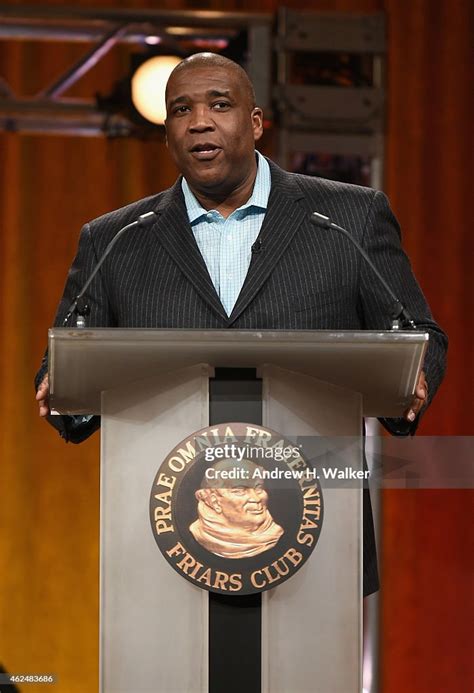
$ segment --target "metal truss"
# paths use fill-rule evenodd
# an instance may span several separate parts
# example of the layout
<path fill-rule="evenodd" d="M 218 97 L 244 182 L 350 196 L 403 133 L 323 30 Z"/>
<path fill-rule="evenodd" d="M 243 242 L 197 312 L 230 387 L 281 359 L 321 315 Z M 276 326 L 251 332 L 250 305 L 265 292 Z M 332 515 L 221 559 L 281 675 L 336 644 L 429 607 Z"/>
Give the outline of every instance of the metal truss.
<path fill-rule="evenodd" d="M 275 46 L 276 50 L 276 83 L 274 89 L 275 110 L 278 115 L 280 163 L 287 169 L 292 152 L 325 152 L 344 155 L 366 155 L 375 160 L 383 159 L 383 137 L 385 116 L 384 69 L 386 44 L 385 35 L 385 19 L 383 14 L 361 15 L 294 11 L 282 8 L 277 15 Z M 376 164 L 372 185 L 380 186 L 380 170 Z M 332 60 L 330 56 L 337 56 L 341 61 Z"/>
<path fill-rule="evenodd" d="M 234 39 L 241 32 L 246 31 L 249 61 L 246 67 L 254 83 L 259 100 L 268 109 L 270 103 L 271 15 L 204 11 L 170 11 L 78 8 L 0 5 L 0 41 L 43 42 L 52 45 L 57 41 L 89 44 L 88 48 L 78 61 L 61 72 L 52 84 L 46 85 L 35 95 L 27 98 L 16 94 L 4 77 L 0 76 L 0 130 L 28 133 L 63 134 L 93 136 L 129 136 L 135 133 L 137 126 L 123 115 L 108 112 L 98 102 L 96 97 L 73 99 L 65 96 L 66 92 L 117 45 L 125 43 L 143 47 L 148 43 L 163 46 L 182 55 L 184 46 L 211 46 Z"/>
<path fill-rule="evenodd" d="M 0 77 L 0 129 L 23 133 L 51 133 L 91 136 L 137 136 L 141 131 L 128 117 L 107 107 L 104 100 L 93 95 L 80 99 L 67 97 L 68 90 L 112 50 L 122 43 L 144 48 L 148 42 L 181 54 L 230 43 L 244 32 L 246 36 L 247 50 L 245 66 L 254 84 L 258 102 L 264 109 L 266 117 L 273 120 L 278 132 L 278 160 L 288 169 L 292 152 L 328 152 L 345 155 L 368 155 L 374 163 L 372 184 L 379 186 L 383 160 L 385 27 L 383 14 L 359 15 L 335 13 L 300 12 L 282 9 L 276 15 L 227 12 L 138 10 L 0 5 L 0 42 L 44 42 L 46 50 L 54 50 L 55 42 L 83 43 L 87 49 L 75 64 L 61 68 L 56 79 L 28 98 L 15 93 L 8 83 Z M 358 56 L 370 66 L 361 78 L 353 75 L 349 84 L 311 82 L 311 69 L 324 55 L 337 53 Z M 303 73 L 309 69 L 308 80 L 302 79 Z M 301 70 L 298 56 L 304 56 Z"/>

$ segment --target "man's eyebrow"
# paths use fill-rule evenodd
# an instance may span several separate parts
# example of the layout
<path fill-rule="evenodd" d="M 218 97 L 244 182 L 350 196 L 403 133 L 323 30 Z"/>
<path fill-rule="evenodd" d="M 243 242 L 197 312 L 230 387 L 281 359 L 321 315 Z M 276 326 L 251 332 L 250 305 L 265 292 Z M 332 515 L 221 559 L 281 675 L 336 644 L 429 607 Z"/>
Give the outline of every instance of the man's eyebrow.
<path fill-rule="evenodd" d="M 231 93 L 231 89 L 219 90 L 215 89 L 211 89 L 206 92 L 206 97 L 210 98 L 221 97 L 230 97 Z M 169 103 L 169 107 L 173 106 L 177 103 L 188 103 L 192 101 L 191 97 L 187 95 L 180 95 L 172 99 Z"/>
<path fill-rule="evenodd" d="M 171 107 L 177 103 L 184 103 L 182 102 L 188 103 L 190 100 L 188 96 L 184 95 L 179 95 L 181 96 L 176 97 L 169 102 L 169 106 Z"/>

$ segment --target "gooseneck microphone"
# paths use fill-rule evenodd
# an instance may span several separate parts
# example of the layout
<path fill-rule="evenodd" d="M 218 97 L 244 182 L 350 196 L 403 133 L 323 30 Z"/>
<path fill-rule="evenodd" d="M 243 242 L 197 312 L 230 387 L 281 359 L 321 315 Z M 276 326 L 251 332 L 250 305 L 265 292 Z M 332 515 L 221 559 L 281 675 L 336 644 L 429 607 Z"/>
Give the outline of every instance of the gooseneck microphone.
<path fill-rule="evenodd" d="M 326 230 L 333 229 L 344 235 L 353 245 L 371 269 L 392 300 L 393 306 L 391 315 L 392 321 L 392 331 L 403 327 L 416 330 L 417 328 L 411 316 L 406 308 L 396 296 L 388 284 L 377 269 L 366 252 L 348 231 L 344 228 L 332 222 L 330 218 L 317 212 L 311 213 L 311 223 Z"/>
<path fill-rule="evenodd" d="M 78 314 L 77 327 L 81 328 L 85 327 L 85 317 L 90 309 L 83 299 L 84 295 L 103 263 L 114 246 L 121 236 L 127 231 L 133 228 L 138 227 L 143 229 L 149 226 L 155 221 L 156 213 L 152 211 L 141 215 L 136 220 L 121 228 L 108 244 L 103 254 L 96 265 L 94 269 L 79 293 L 75 298 L 69 308 L 66 316 L 63 322 L 63 326 L 66 326 L 72 314 L 76 312 Z"/>

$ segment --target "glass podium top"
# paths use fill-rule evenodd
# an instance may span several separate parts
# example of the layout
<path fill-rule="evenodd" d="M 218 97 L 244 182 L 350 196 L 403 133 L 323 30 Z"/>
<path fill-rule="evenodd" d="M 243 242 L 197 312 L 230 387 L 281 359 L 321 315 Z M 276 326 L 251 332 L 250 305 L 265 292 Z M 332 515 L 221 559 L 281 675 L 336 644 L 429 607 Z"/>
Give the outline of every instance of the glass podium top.
<path fill-rule="evenodd" d="M 428 333 L 411 331 L 323 331 L 302 330 L 280 331 L 169 329 L 100 328 L 88 329 L 54 328 L 49 331 L 49 362 L 51 407 L 61 413 L 100 413 L 101 393 L 107 390 L 202 363 L 216 367 L 257 368 L 270 363 L 284 369 L 301 373 L 363 395 L 363 407 L 365 416 L 400 416 L 410 401 L 422 364 L 429 337 Z"/>

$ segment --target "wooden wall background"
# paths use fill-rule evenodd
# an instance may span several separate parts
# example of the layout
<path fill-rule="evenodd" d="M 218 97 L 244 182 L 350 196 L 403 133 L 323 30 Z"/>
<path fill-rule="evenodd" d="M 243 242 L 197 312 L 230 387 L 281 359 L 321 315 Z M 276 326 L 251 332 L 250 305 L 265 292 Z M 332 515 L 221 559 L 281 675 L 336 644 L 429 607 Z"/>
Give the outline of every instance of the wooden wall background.
<path fill-rule="evenodd" d="M 0 134 L 0 192 L 1 370 L 0 425 L 1 429 L 0 662 L 12 672 L 55 672 L 59 678 L 55 693 L 88 693 L 96 690 L 98 673 L 98 435 L 79 447 L 67 446 L 37 416 L 32 382 L 83 221 L 168 186 L 176 176 L 160 143 Z M 472 116 L 468 49 L 472 26 L 472 4 L 467 0 L 318 0 L 310 2 L 287 2 L 288 6 L 303 9 L 356 12 L 386 11 L 389 25 L 387 164 L 386 188 L 404 230 L 404 241 L 419 279 L 437 317 L 451 337 L 448 376 L 419 434 L 456 435 L 472 433 L 473 333 L 472 261 L 474 254 L 468 191 L 473 169 L 468 147 Z M 382 631 L 382 693 L 466 693 L 472 690 L 472 583 L 469 577 L 473 557 L 467 545 L 472 521 L 472 492 L 415 490 L 384 492 Z M 71 64 L 83 48 L 57 45 L 55 56 L 38 45 L 0 46 L 1 72 L 20 94 L 30 94 L 56 77 L 59 64 Z M 159 5 L 164 8 L 275 11 L 276 0 L 237 0 L 202 2 L 170 0 Z M 77 86 L 75 93 L 90 93 L 124 68 L 112 54 Z M 101 0 L 100 6 L 146 7 L 151 2 Z M 95 2 L 83 0 L 79 4 L 94 6 Z"/>

